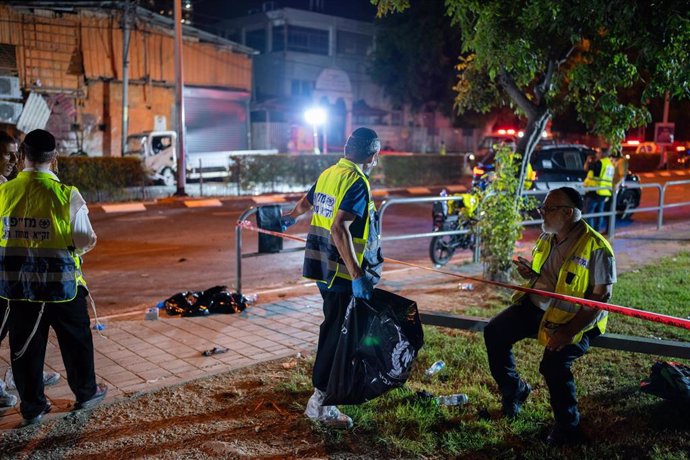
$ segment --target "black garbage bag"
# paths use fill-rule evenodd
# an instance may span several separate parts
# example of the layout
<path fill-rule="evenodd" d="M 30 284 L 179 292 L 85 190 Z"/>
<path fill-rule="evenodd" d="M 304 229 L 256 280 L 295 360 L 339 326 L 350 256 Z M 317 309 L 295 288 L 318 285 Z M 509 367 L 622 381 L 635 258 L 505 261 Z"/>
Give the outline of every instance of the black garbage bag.
<path fill-rule="evenodd" d="M 222 313 L 226 314 L 243 312 L 249 304 L 245 296 L 235 292 L 229 292 L 227 286 L 219 285 L 202 291 L 187 291 L 178 293 L 169 298 L 164 301 L 166 312 L 170 315 L 180 315 L 185 317 L 194 316 L 203 316 L 213 313 Z"/>
<path fill-rule="evenodd" d="M 323 405 L 359 404 L 377 397 L 394 388 L 402 386 L 408 379 L 414 359 L 423 345 L 423 331 L 415 302 L 392 293 L 376 288 L 372 300 L 368 301 L 353 298 L 348 307 L 335 354 Z"/>
<path fill-rule="evenodd" d="M 650 377 L 640 383 L 640 390 L 646 393 L 652 394 L 675 402 L 690 404 L 690 367 L 676 362 L 669 362 L 657 361 L 651 368 Z"/>
<path fill-rule="evenodd" d="M 196 316 L 204 316 L 209 314 L 209 309 L 198 301 L 203 291 L 193 292 L 195 291 L 184 291 L 176 294 L 165 300 L 164 303 L 166 311 L 169 315 L 180 315 L 185 317 Z"/>
<path fill-rule="evenodd" d="M 212 296 L 212 300 L 209 307 L 210 312 L 213 313 L 228 314 L 239 313 L 245 310 L 247 306 L 247 299 L 242 295 L 238 293 L 225 290 L 217 293 Z"/>

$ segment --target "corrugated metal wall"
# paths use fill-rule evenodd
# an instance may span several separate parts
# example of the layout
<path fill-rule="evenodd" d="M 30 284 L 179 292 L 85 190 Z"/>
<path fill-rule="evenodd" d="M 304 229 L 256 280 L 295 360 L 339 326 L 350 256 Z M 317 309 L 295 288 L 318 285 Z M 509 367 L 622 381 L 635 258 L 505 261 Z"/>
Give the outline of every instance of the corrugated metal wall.
<path fill-rule="evenodd" d="M 18 64 L 23 86 L 27 89 L 38 80 L 46 88 L 74 90 L 80 85 L 79 76 L 74 74 L 74 64 L 83 59 L 84 76 L 88 79 L 122 79 L 122 37 L 120 12 L 108 14 L 91 11 L 83 11 L 78 14 L 65 13 L 58 16 L 54 13 L 38 14 L 22 13 L 0 4 L 0 43 L 17 45 Z M 198 42 L 185 38 L 184 43 L 184 82 L 189 85 L 224 87 L 249 91 L 251 87 L 251 59 L 246 55 L 233 52 L 219 45 Z M 174 84 L 174 48 L 173 31 L 138 21 L 131 35 L 130 56 L 130 80 L 138 81 L 149 79 L 154 82 Z"/>
<path fill-rule="evenodd" d="M 185 39 L 183 52 L 184 74 L 185 84 L 192 85 L 229 87 L 238 89 L 249 90 L 251 86 L 251 59 L 245 55 L 235 53 L 214 44 L 194 42 L 190 39 Z M 144 24 L 138 20 L 135 30 L 132 30 L 130 43 L 130 80 L 143 80 L 148 77 L 152 81 L 174 83 L 174 39 L 172 32 Z M 86 12 L 82 14 L 84 24 L 88 23 L 92 27 L 82 27 L 82 45 L 86 78 L 122 78 L 122 45 L 123 35 L 118 25 L 119 19 L 115 20 L 115 28 L 112 18 L 95 16 L 91 13 Z"/>

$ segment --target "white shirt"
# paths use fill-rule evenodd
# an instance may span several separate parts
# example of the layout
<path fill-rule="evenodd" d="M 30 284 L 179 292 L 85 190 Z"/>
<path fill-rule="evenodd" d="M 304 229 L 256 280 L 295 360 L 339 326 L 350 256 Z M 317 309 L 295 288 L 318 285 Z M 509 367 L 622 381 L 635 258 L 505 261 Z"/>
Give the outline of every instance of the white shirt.
<path fill-rule="evenodd" d="M 97 241 L 97 237 L 93 229 L 88 216 L 88 208 L 85 201 L 77 189 L 73 187 L 70 199 L 70 222 L 74 247 L 76 255 L 82 255 L 93 249 Z M 24 172 L 31 172 L 36 171 L 50 174 L 55 180 L 59 181 L 59 179 L 53 172 L 48 169 L 40 168 L 31 168 L 27 167 L 22 170 Z"/>

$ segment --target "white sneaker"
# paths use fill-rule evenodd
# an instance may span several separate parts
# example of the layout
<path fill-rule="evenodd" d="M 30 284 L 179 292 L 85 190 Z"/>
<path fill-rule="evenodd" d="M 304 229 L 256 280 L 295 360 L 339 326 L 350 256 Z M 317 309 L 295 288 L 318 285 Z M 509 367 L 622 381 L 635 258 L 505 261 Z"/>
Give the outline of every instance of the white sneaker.
<path fill-rule="evenodd" d="M 332 428 L 349 429 L 353 427 L 353 422 L 350 417 L 340 412 L 336 406 L 323 406 L 322 404 L 325 398 L 325 393 L 317 389 L 316 388 L 313 394 L 308 401 L 304 414 L 311 420 Z"/>
<path fill-rule="evenodd" d="M 17 403 L 17 396 L 13 395 L 6 392 L 6 386 L 4 381 L 0 380 L 0 410 L 8 409 L 14 407 Z"/>
<path fill-rule="evenodd" d="M 307 404 L 304 414 L 311 420 L 318 421 L 323 414 L 323 408 L 322 404 L 325 398 L 325 393 L 317 389 L 315 389 L 314 393 L 310 398 Z"/>
<path fill-rule="evenodd" d="M 345 414 L 341 413 L 336 406 L 323 406 L 323 415 L 317 420 L 322 424 L 329 427 L 333 428 L 342 429 L 351 429 L 353 425 L 353 422 L 351 418 Z"/>
<path fill-rule="evenodd" d="M 60 374 L 56 372 L 49 372 L 43 371 L 43 378 L 44 386 L 48 386 L 56 384 L 60 379 Z M 5 377 L 5 381 L 7 388 L 11 390 L 16 389 L 15 383 L 14 381 L 12 368 L 10 367 L 6 372 Z"/>

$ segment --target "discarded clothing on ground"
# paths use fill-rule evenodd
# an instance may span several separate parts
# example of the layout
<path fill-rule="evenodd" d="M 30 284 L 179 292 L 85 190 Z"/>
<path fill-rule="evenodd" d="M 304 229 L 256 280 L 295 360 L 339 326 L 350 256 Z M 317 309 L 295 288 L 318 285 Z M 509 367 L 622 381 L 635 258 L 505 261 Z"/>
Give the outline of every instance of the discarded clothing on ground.
<path fill-rule="evenodd" d="M 353 298 L 347 309 L 329 378 L 324 405 L 359 404 L 377 397 L 394 388 L 402 386 L 409 377 L 413 362 L 423 344 L 423 332 L 416 302 L 380 289 L 375 289 L 372 300 L 368 301 Z"/>
<path fill-rule="evenodd" d="M 226 314 L 243 312 L 247 306 L 247 299 L 241 294 L 234 292 L 229 292 L 226 286 L 215 286 L 204 291 L 187 291 L 178 293 L 165 300 L 163 303 L 164 307 L 169 315 L 180 315 L 184 317 L 197 316 L 203 316 L 216 313 L 222 313 Z"/>
<path fill-rule="evenodd" d="M 647 393 L 655 395 L 674 402 L 683 402 L 690 405 L 690 367 L 684 365 L 676 362 L 666 362 L 658 361 L 652 366 L 650 377 L 640 383 L 640 390 Z"/>

